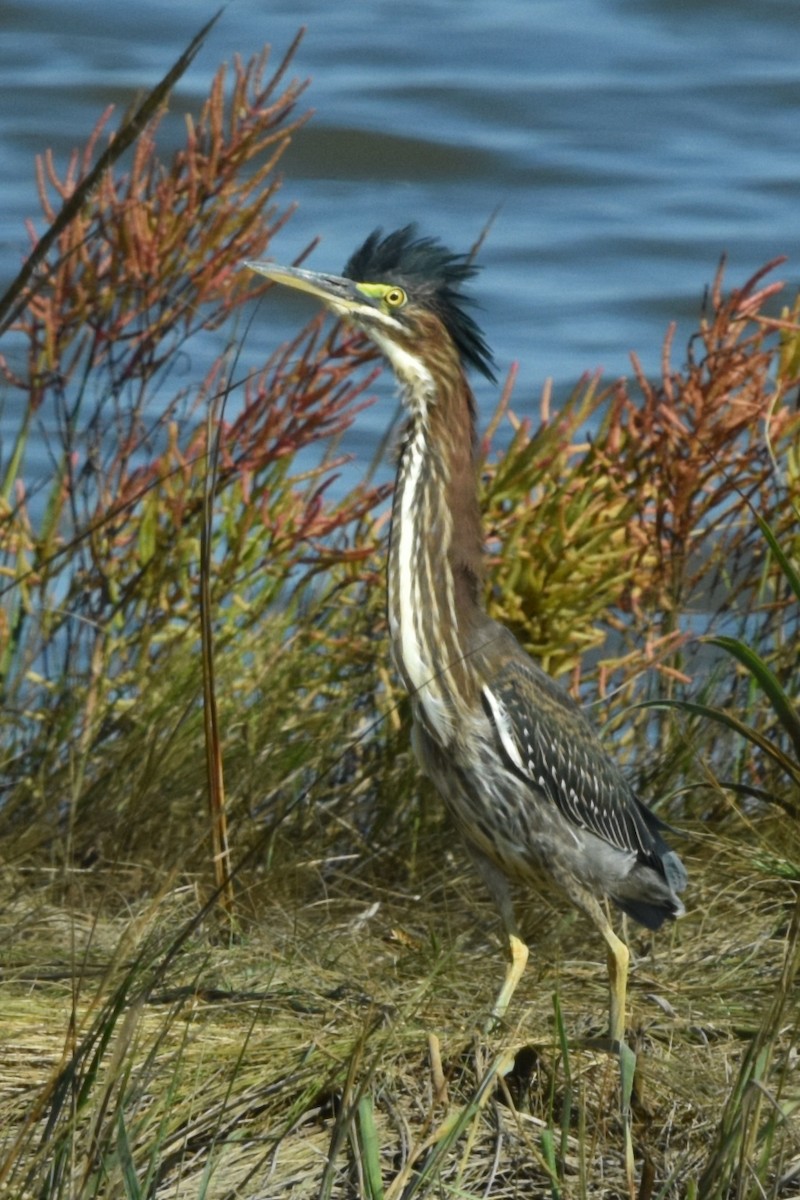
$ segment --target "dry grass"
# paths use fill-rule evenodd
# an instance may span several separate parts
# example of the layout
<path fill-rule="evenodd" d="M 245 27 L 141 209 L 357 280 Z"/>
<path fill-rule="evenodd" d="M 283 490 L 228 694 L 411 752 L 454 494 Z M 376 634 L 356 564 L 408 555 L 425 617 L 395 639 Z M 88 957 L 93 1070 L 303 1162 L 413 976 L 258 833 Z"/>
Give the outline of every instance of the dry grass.
<path fill-rule="evenodd" d="M 264 84 L 264 56 L 216 77 L 206 107 L 172 164 L 158 163 L 155 121 L 129 132 L 139 148 L 128 171 L 96 179 L 89 167 L 96 138 L 65 175 L 44 159 L 40 187 L 48 237 L 1 306 L 28 352 L 27 367 L 4 376 L 23 412 L 16 441 L 0 461 L 0 670 L 3 791 L 0 806 L 0 1193 L 16 1198 L 287 1198 L 538 1197 L 600 1200 L 626 1195 L 615 1063 L 592 1044 L 605 1022 L 606 974 L 597 935 L 543 895 L 522 898 L 532 961 L 503 1030 L 480 1034 L 502 970 L 495 916 L 408 753 L 407 708 L 386 664 L 380 543 L 386 529 L 385 494 L 366 485 L 330 500 L 339 444 L 364 402 L 363 347 L 314 323 L 250 380 L 234 382 L 239 330 L 213 369 L 167 396 L 171 362 L 197 332 L 233 319 L 248 296 L 240 259 L 263 255 L 282 221 L 273 166 L 302 121 L 293 114 L 302 87 L 284 83 L 286 61 Z M 662 379 L 609 388 L 585 380 L 555 413 L 545 390 L 538 423 L 519 422 L 502 399 L 492 429 L 510 432 L 501 452 L 487 436 L 483 491 L 491 554 L 488 603 L 574 690 L 608 717 L 608 736 L 642 793 L 686 834 L 680 846 L 691 876 L 688 919 L 654 939 L 633 928 L 629 1028 L 637 1064 L 633 1112 L 640 1200 L 786 1200 L 800 1190 L 800 1091 L 796 1081 L 799 868 L 797 675 L 800 456 L 798 305 L 767 313 L 775 289 L 759 275 L 728 293 L 718 276 L 685 367 L 673 368 L 667 338 Z M 230 910 L 215 903 L 208 816 L 207 742 L 225 769 L 215 817 L 226 817 L 234 871 Z M 218 728 L 206 728 L 198 597 L 202 584 L 210 601 L 205 667 L 213 655 Z M 44 418 L 58 431 L 50 477 L 29 477 L 28 442 Z M 747 653 L 714 654 L 697 632 L 737 635 Z"/>
<path fill-rule="evenodd" d="M 176 933 L 197 918 L 197 889 L 186 883 L 113 918 L 95 893 L 105 873 L 94 871 L 82 905 L 63 903 L 63 884 L 4 878 L 1 1105 L 4 1175 L 8 1195 L 36 1194 L 47 1168 L 70 1172 L 72 1190 L 53 1194 L 124 1196 L 127 1152 L 144 1196 L 320 1196 L 327 1171 L 331 1196 L 369 1195 L 358 1182 L 358 1101 L 369 1100 L 387 1195 L 406 1195 L 411 1182 L 457 1115 L 469 1108 L 488 1069 L 499 1063 L 510 1072 L 495 1081 L 428 1181 L 446 1195 L 625 1195 L 613 1059 L 580 1045 L 603 1027 L 606 997 L 601 946 L 583 922 L 532 896 L 525 907 L 533 958 L 505 1030 L 489 1038 L 479 1033 L 502 969 L 492 913 L 460 855 L 426 862 L 422 891 L 413 893 L 349 878 L 346 872 L 304 904 L 281 896 L 280 877 L 308 867 L 304 860 L 282 862 L 275 892 L 256 881 L 240 902 L 249 911 L 235 938 L 221 939 L 211 914 L 165 966 Z M 736 844 L 698 839 L 687 857 L 692 876 L 692 914 L 665 937 L 633 936 L 630 1035 L 638 1056 L 634 1137 L 637 1154 L 651 1164 L 659 1195 L 681 1196 L 699 1172 L 719 1124 L 720 1106 L 780 982 L 791 921 L 791 890 L 754 872 Z M 797 1013 L 788 1010 L 775 1045 L 776 1069 L 785 1076 L 779 1100 L 787 1116 L 800 1099 L 790 1086 Z M 551 1129 L 564 1147 L 556 1183 L 548 1179 L 541 1133 Z M 787 1172 L 800 1139 L 784 1124 L 773 1172 Z M 570 1047 L 567 1074 L 551 1003 L 557 994 Z M 107 871 L 108 891 L 126 890 L 121 870 Z M 435 1036 L 445 1085 L 442 1095 L 430 1049 Z"/>

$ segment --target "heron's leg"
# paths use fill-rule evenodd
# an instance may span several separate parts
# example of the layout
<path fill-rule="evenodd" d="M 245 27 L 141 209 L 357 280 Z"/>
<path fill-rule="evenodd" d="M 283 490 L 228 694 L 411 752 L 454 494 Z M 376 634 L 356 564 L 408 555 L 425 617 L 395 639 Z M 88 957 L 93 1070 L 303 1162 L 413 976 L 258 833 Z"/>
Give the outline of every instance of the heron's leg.
<path fill-rule="evenodd" d="M 631 1197 L 636 1196 L 630 1101 L 630 1094 L 625 1085 L 626 1073 L 625 1055 L 633 1061 L 626 1064 L 630 1073 L 628 1089 L 632 1083 L 635 1060 L 635 1054 L 624 1041 L 627 980 L 630 954 L 626 943 L 617 937 L 606 918 L 602 931 L 608 946 L 608 962 L 610 997 L 610 1034 L 613 1046 L 620 1058 L 621 1086 L 621 1113 L 623 1125 L 625 1167 L 628 1190 Z"/>
<path fill-rule="evenodd" d="M 623 1044 L 625 1029 L 625 1014 L 628 968 L 630 955 L 627 945 L 615 934 L 608 920 L 604 919 L 601 925 L 601 931 L 608 947 L 608 962 L 610 1005 L 610 1038 L 617 1048 Z"/>
<path fill-rule="evenodd" d="M 529 952 L 527 946 L 519 935 L 510 889 L 505 875 L 484 854 L 470 846 L 471 853 L 499 912 L 508 942 L 509 958 L 503 983 L 493 1006 L 491 1016 L 485 1028 L 490 1033 L 503 1018 L 526 967 Z"/>
<path fill-rule="evenodd" d="M 558 881 L 575 905 L 587 915 L 605 940 L 608 950 L 607 958 L 609 982 L 610 1022 L 609 1036 L 615 1050 L 619 1050 L 624 1043 L 627 981 L 630 954 L 626 943 L 616 935 L 611 924 L 609 912 L 592 892 L 573 875 L 564 874 Z"/>
<path fill-rule="evenodd" d="M 509 933 L 509 945 L 510 959 L 507 966 L 503 984 L 499 992 L 492 1010 L 490 1026 L 492 1027 L 503 1019 L 516 988 L 524 972 L 527 963 L 529 952 L 527 945 L 516 933 Z"/>

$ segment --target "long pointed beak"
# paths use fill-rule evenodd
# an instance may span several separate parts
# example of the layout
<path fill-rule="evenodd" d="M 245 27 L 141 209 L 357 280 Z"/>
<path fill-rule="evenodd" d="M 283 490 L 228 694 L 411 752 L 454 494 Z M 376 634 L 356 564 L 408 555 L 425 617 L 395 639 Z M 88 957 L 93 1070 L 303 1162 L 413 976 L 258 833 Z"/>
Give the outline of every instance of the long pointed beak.
<path fill-rule="evenodd" d="M 324 303 L 338 315 L 345 315 L 360 311 L 365 312 L 374 311 L 376 306 L 372 299 L 359 289 L 354 281 L 346 278 L 314 272 L 299 268 L 282 266 L 269 262 L 249 260 L 244 263 L 246 267 L 278 283 L 313 295 Z"/>

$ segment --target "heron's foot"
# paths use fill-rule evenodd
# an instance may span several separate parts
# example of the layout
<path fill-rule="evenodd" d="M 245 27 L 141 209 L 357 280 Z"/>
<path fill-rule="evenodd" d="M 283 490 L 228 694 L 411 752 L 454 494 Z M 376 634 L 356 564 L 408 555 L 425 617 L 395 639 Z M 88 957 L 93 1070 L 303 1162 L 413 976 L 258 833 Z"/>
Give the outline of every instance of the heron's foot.
<path fill-rule="evenodd" d="M 573 1044 L 580 1049 L 608 1055 L 619 1059 L 621 1048 L 620 1043 L 616 1041 L 608 1034 L 590 1035 L 576 1037 Z"/>
<path fill-rule="evenodd" d="M 574 1043 L 577 1047 L 619 1058 L 628 1047 L 624 1030 L 620 1033 L 615 1033 L 611 1028 L 605 1029 L 587 1021 L 588 1029 L 574 1038 Z"/>
<path fill-rule="evenodd" d="M 494 1010 L 484 1022 L 481 1028 L 482 1033 L 486 1036 L 490 1036 L 498 1032 L 503 1023 L 503 1017 L 499 1015 Z"/>

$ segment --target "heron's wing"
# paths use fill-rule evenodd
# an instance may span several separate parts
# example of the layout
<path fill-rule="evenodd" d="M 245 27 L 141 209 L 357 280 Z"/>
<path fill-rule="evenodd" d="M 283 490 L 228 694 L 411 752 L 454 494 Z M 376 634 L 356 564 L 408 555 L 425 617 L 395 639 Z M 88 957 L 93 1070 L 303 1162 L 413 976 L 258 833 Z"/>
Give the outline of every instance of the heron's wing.
<path fill-rule="evenodd" d="M 616 763 L 607 755 L 581 711 L 568 695 L 514 643 L 516 652 L 503 657 L 501 668 L 492 671 L 490 681 L 482 689 L 483 707 L 493 727 L 502 757 L 508 769 L 529 783 L 536 792 L 548 798 L 572 825 L 588 830 L 620 850 L 633 852 L 648 862 L 658 858 L 663 844 L 658 832 L 661 822 L 640 804 Z"/>

